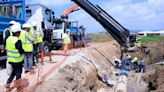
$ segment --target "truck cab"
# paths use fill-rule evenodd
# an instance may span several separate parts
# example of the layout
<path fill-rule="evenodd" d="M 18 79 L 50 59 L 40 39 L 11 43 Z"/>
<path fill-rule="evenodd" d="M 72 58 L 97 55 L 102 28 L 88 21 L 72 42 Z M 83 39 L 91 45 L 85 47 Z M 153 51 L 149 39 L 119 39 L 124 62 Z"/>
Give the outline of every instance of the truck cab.
<path fill-rule="evenodd" d="M 70 30 L 71 22 L 63 20 L 64 19 L 55 19 L 54 24 L 53 37 L 54 45 L 55 49 L 59 49 L 63 46 L 62 37 L 65 32 L 68 31 L 70 35 Z"/>
<path fill-rule="evenodd" d="M 71 39 L 71 43 L 70 47 L 72 48 L 73 47 L 77 47 L 74 45 L 76 45 L 80 44 L 80 40 L 81 42 L 85 34 L 85 28 L 80 26 L 79 28 L 78 26 L 78 22 L 76 21 L 71 21 L 71 22 L 65 19 L 61 19 L 63 18 L 59 19 L 56 19 L 54 22 L 55 27 L 54 25 L 53 35 L 53 39 L 55 44 L 54 43 L 54 48 L 55 46 L 57 50 L 58 49 L 62 47 L 63 46 L 62 39 L 63 34 L 67 31 L 69 32 L 69 35 Z"/>

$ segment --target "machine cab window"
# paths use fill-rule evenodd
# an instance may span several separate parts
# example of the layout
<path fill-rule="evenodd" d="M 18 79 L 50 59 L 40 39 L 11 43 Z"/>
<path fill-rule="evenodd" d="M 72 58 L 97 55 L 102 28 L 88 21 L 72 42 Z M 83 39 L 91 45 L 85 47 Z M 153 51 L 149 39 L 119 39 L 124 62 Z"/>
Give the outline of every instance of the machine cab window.
<path fill-rule="evenodd" d="M 51 22 L 51 11 L 48 9 L 46 9 L 45 12 L 45 17 L 47 21 Z"/>
<path fill-rule="evenodd" d="M 32 16 L 32 12 L 29 8 L 29 10 L 26 10 L 26 17 L 31 17 Z"/>

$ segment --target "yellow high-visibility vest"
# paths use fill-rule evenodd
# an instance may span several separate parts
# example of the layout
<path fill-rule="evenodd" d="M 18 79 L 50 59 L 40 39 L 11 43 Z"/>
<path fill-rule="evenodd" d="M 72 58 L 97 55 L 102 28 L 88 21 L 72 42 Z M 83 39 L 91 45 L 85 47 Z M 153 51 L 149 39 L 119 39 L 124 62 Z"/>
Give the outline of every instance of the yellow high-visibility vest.
<path fill-rule="evenodd" d="M 34 33 L 32 29 L 29 31 L 30 36 L 32 36 L 33 38 Z"/>
<path fill-rule="evenodd" d="M 15 46 L 16 42 L 20 39 L 18 37 L 10 36 L 7 38 L 6 44 L 7 54 L 7 59 L 9 62 L 18 63 L 23 61 L 24 57 L 23 53 L 22 56 L 16 48 Z"/>
<path fill-rule="evenodd" d="M 43 42 L 43 37 L 42 39 L 41 32 L 39 31 L 34 31 L 36 32 L 36 36 L 34 41 L 34 45 L 35 44 L 42 42 Z"/>
<path fill-rule="evenodd" d="M 70 38 L 68 34 L 64 33 L 62 39 L 63 37 L 63 43 L 65 44 L 69 44 L 70 42 Z"/>
<path fill-rule="evenodd" d="M 134 57 L 132 61 L 133 63 L 138 61 L 138 58 L 136 57 Z"/>
<path fill-rule="evenodd" d="M 140 42 L 142 41 L 139 41 L 136 43 L 138 48 L 140 48 L 142 43 Z"/>
<path fill-rule="evenodd" d="M 26 35 L 30 34 L 29 33 L 23 30 L 22 32 L 21 30 L 21 33 L 19 37 L 19 38 L 22 42 L 22 46 L 25 52 L 32 52 L 33 50 L 33 44 L 27 37 L 26 39 Z"/>

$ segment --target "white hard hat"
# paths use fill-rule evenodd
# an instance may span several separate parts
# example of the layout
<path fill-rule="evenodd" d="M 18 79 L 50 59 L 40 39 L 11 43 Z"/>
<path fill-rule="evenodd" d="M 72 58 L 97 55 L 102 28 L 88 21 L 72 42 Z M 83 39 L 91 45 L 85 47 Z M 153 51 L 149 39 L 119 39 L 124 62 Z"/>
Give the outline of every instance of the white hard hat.
<path fill-rule="evenodd" d="M 13 24 L 13 25 L 17 23 L 16 21 L 10 21 L 9 24 Z"/>
<path fill-rule="evenodd" d="M 28 23 L 24 23 L 26 24 L 23 24 L 22 28 L 31 28 L 31 25 Z"/>
<path fill-rule="evenodd" d="M 35 21 L 33 21 L 32 24 L 32 26 L 37 26 L 37 22 Z"/>
<path fill-rule="evenodd" d="M 18 22 L 16 22 L 15 25 L 17 25 L 21 27 L 21 24 Z"/>
<path fill-rule="evenodd" d="M 21 26 L 18 24 L 16 24 L 12 26 L 11 29 L 13 33 L 15 33 L 21 31 Z"/>

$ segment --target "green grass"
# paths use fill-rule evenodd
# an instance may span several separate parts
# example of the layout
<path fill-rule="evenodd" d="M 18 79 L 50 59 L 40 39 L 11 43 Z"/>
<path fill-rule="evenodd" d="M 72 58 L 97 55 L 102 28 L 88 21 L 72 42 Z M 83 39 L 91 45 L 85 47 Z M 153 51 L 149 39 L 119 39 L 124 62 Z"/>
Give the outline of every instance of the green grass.
<path fill-rule="evenodd" d="M 158 41 L 164 40 L 164 36 L 144 36 L 142 37 L 141 38 L 141 42 L 146 43 Z"/>
<path fill-rule="evenodd" d="M 90 34 L 90 35 L 92 39 L 92 41 L 97 42 L 102 42 L 111 40 L 112 36 L 111 38 L 110 34 L 100 33 L 98 34 Z"/>

